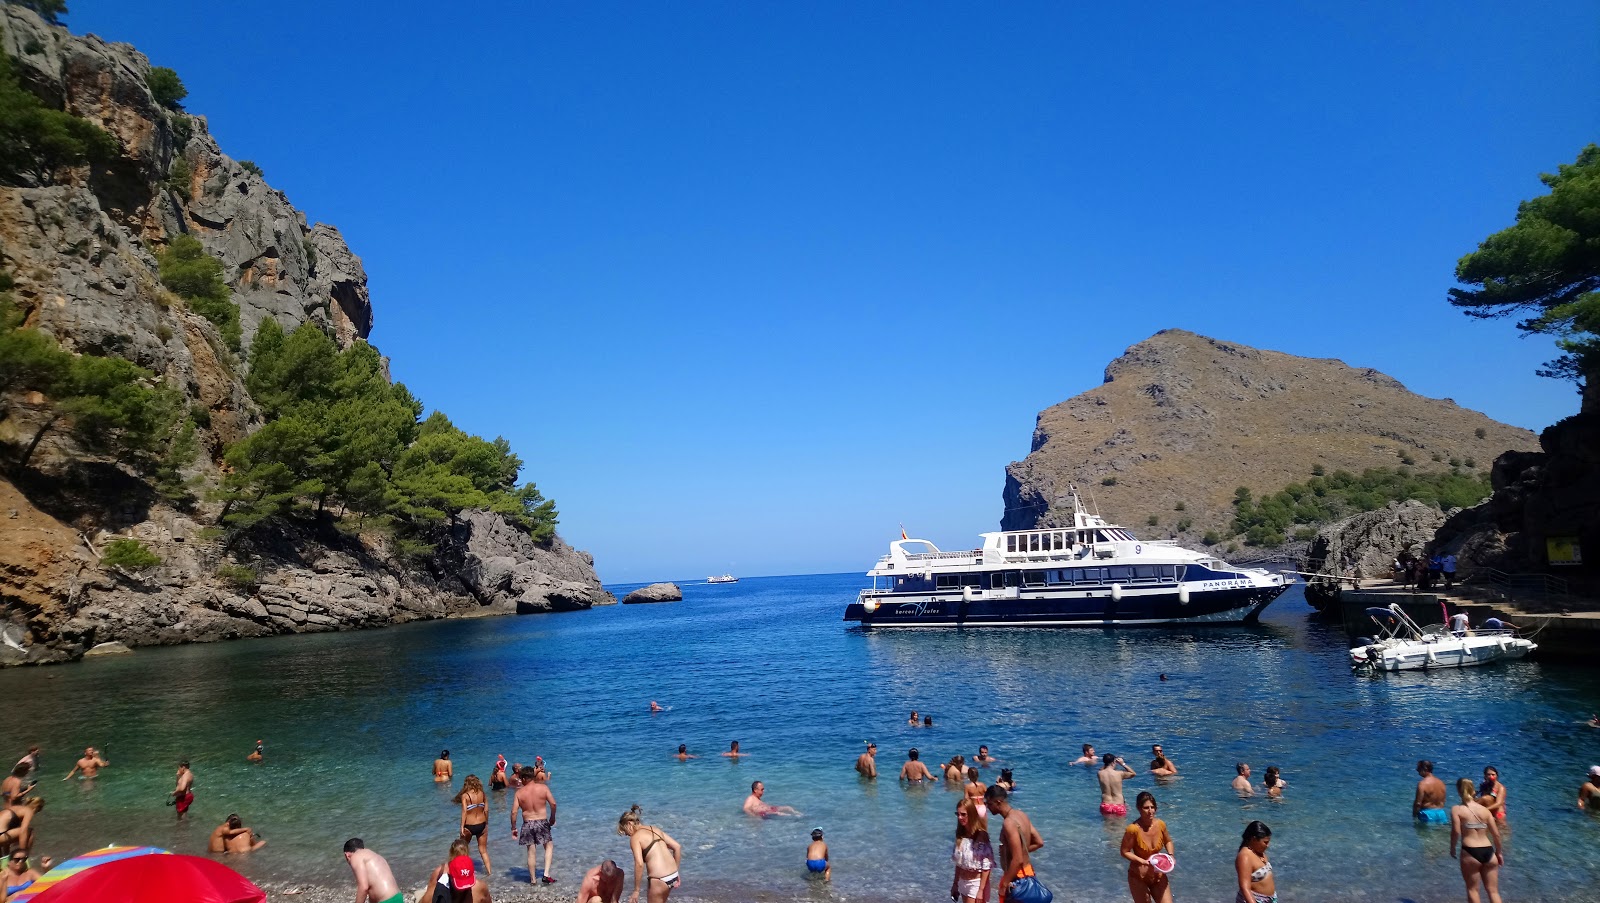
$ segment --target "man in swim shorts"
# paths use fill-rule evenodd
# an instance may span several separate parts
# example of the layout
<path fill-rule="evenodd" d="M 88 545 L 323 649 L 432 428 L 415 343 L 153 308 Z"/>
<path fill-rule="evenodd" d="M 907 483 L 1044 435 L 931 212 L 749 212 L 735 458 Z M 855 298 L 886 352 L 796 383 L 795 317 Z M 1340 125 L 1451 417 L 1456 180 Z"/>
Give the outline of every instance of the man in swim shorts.
<path fill-rule="evenodd" d="M 404 903 L 405 898 L 386 861 L 373 851 L 365 849 L 363 841 L 359 838 L 351 838 L 344 844 L 344 855 L 354 874 L 356 882 L 356 903 Z"/>
<path fill-rule="evenodd" d="M 524 783 L 516 793 L 511 812 L 511 826 L 513 835 L 519 844 L 527 847 L 527 861 L 531 883 L 553 884 L 556 880 L 549 874 L 553 853 L 552 829 L 555 825 L 557 804 L 547 784 L 548 774 L 541 769 L 524 766 L 520 775 Z M 544 869 L 536 868 L 537 854 L 540 847 L 544 849 Z M 521 812 L 523 822 L 519 832 L 517 824 L 517 817 Z"/>
<path fill-rule="evenodd" d="M 1137 773 L 1125 764 L 1124 760 L 1111 753 L 1105 753 L 1102 758 L 1102 767 L 1097 774 L 1101 793 L 1100 813 L 1105 816 L 1126 817 L 1127 808 L 1123 794 L 1123 781 L 1129 777 L 1136 777 Z"/>
<path fill-rule="evenodd" d="M 1433 775 L 1434 764 L 1428 760 L 1418 760 L 1416 770 L 1421 778 L 1418 783 L 1412 807 L 1413 818 L 1427 824 L 1449 824 L 1448 810 L 1444 806 L 1446 798 L 1446 789 L 1444 783 Z"/>
<path fill-rule="evenodd" d="M 865 751 L 858 758 L 855 767 L 859 774 L 870 779 L 876 779 L 875 757 L 877 749 L 875 742 L 869 742 Z"/>
<path fill-rule="evenodd" d="M 984 798 L 988 811 L 1002 817 L 999 857 L 1001 875 L 999 883 L 999 903 L 1006 903 L 1011 884 L 1020 877 L 1036 877 L 1029 855 L 1043 847 L 1043 840 L 1025 813 L 1009 804 L 1009 795 L 1003 787 L 992 785 L 985 791 Z"/>
<path fill-rule="evenodd" d="M 184 817 L 194 801 L 194 795 L 192 791 L 194 777 L 187 760 L 181 760 L 178 765 L 175 789 L 172 793 L 172 803 L 175 807 L 178 819 Z"/>

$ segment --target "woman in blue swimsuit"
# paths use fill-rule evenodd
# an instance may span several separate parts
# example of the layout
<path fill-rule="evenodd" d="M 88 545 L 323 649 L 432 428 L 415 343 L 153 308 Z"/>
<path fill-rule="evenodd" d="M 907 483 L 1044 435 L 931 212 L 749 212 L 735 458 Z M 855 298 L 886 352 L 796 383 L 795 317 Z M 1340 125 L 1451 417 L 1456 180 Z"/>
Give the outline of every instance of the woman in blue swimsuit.
<path fill-rule="evenodd" d="M 7 900 L 25 891 L 42 876 L 28 866 L 27 855 L 21 850 L 10 855 L 4 878 L 3 892 L 0 896 L 0 900 Z"/>

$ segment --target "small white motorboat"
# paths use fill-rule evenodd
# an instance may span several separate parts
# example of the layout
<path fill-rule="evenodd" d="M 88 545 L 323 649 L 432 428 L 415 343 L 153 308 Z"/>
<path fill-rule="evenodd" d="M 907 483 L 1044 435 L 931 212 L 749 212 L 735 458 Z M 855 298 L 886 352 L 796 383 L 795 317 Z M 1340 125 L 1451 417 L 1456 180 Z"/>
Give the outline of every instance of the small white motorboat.
<path fill-rule="evenodd" d="M 1522 658 L 1538 648 L 1532 641 L 1518 637 L 1512 629 L 1475 629 L 1457 633 L 1439 625 L 1421 628 L 1395 603 L 1385 608 L 1369 608 L 1365 611 L 1378 627 L 1377 638 L 1360 638 L 1350 652 L 1352 667 L 1359 670 L 1388 671 L 1422 670 L 1469 667 Z"/>

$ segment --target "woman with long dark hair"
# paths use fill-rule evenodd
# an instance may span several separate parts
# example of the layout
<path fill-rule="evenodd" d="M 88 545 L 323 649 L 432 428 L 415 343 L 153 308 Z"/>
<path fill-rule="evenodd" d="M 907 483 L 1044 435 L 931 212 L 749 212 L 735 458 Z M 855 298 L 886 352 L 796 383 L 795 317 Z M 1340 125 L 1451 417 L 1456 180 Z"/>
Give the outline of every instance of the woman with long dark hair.
<path fill-rule="evenodd" d="M 1235 863 L 1238 886 L 1235 903 L 1276 903 L 1275 879 L 1266 851 L 1271 840 L 1271 829 L 1258 819 L 1251 822 L 1245 827 Z"/>

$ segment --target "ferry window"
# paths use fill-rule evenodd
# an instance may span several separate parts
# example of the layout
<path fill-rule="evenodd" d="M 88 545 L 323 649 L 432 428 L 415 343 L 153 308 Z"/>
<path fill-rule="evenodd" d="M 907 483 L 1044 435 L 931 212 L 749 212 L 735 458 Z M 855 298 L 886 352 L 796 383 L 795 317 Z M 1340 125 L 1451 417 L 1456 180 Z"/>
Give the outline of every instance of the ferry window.
<path fill-rule="evenodd" d="M 962 575 L 962 585 L 978 588 L 982 587 L 982 579 L 983 575 L 972 573 Z"/>
<path fill-rule="evenodd" d="M 1011 588 L 1020 586 L 1020 572 L 1016 571 L 1008 571 L 1004 573 L 1006 587 Z"/>
<path fill-rule="evenodd" d="M 1029 551 L 1035 552 L 1039 551 L 1039 534 L 1029 534 L 1027 538 L 1029 542 Z"/>
<path fill-rule="evenodd" d="M 1063 550 L 1065 546 L 1063 534 L 1059 532 L 1052 533 L 1052 544 L 1054 550 Z"/>
<path fill-rule="evenodd" d="M 990 574 L 990 584 L 992 589 L 1000 589 L 1004 587 L 1003 574 L 1000 572 L 994 572 Z"/>
<path fill-rule="evenodd" d="M 1157 567 L 1153 565 L 1138 565 L 1134 567 L 1135 578 L 1141 580 L 1154 580 L 1157 576 Z"/>
<path fill-rule="evenodd" d="M 1128 566 L 1113 566 L 1105 569 L 1107 578 L 1113 582 L 1124 582 L 1130 580 L 1132 576 L 1132 568 Z"/>
<path fill-rule="evenodd" d="M 906 581 L 906 577 L 895 577 L 895 586 L 898 588 L 904 588 Z"/>
<path fill-rule="evenodd" d="M 1176 565 L 1164 565 L 1160 567 L 1162 579 L 1168 580 L 1172 580 L 1176 579 Z"/>
<path fill-rule="evenodd" d="M 1099 583 L 1102 579 L 1102 568 L 1084 568 L 1082 569 L 1074 569 L 1075 583 Z"/>
<path fill-rule="evenodd" d="M 949 589 L 959 587 L 959 575 L 937 575 L 937 587 L 940 589 Z"/>
<path fill-rule="evenodd" d="M 1007 552 L 1017 552 L 1017 537 L 1013 535 L 1007 535 Z"/>
<path fill-rule="evenodd" d="M 1025 585 L 1032 587 L 1045 586 L 1045 573 L 1041 570 L 1031 570 L 1024 572 Z"/>

